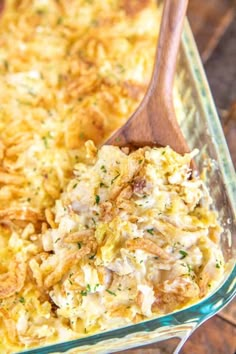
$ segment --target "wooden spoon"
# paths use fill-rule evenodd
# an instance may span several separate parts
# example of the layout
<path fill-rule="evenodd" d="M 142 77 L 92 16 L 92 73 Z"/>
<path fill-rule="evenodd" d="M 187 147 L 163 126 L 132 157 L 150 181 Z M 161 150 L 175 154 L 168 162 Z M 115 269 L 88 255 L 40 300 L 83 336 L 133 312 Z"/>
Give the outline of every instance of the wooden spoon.
<path fill-rule="evenodd" d="M 164 4 L 158 45 L 152 79 L 146 95 L 138 108 L 125 124 L 108 139 L 106 143 L 110 145 L 139 147 L 144 146 L 169 146 L 177 152 L 183 154 L 190 151 L 182 134 L 179 126 L 177 122 L 173 104 L 173 82 L 175 71 L 176 62 L 184 18 L 186 13 L 188 0 L 166 0 Z"/>

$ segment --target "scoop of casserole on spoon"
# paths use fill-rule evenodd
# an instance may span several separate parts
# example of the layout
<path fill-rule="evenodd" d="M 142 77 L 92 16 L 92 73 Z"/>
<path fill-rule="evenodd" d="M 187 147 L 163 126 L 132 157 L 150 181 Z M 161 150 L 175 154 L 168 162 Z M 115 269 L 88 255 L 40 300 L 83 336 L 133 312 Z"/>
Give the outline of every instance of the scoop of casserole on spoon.
<path fill-rule="evenodd" d="M 147 146 L 164 146 L 169 145 L 172 149 L 181 154 L 189 152 L 188 146 L 184 138 L 177 122 L 173 104 L 173 97 L 172 93 L 176 62 L 183 24 L 184 18 L 186 13 L 188 0 L 166 0 L 164 3 L 159 39 L 152 79 L 146 95 L 138 108 L 125 124 L 118 130 L 107 140 L 106 144 L 120 146 L 132 146 L 136 147 Z"/>

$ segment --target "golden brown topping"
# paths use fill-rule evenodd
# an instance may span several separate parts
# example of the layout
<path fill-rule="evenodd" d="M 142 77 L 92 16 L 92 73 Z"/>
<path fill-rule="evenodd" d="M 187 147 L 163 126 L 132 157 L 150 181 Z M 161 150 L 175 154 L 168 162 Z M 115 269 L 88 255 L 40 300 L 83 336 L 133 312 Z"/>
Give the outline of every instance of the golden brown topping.
<path fill-rule="evenodd" d="M 25 182 L 25 178 L 22 176 L 8 173 L 2 172 L 0 172 L 0 183 L 7 184 L 21 185 Z"/>
<path fill-rule="evenodd" d="M 169 259 L 170 257 L 163 249 L 158 246 L 152 241 L 148 239 L 137 238 L 137 239 L 128 240 L 126 243 L 126 247 L 132 251 L 140 249 L 148 253 L 154 254 L 155 255 L 161 258 L 165 259 Z"/>
<path fill-rule="evenodd" d="M 51 228 L 56 228 L 57 224 L 56 226 L 55 220 L 55 216 L 51 210 L 50 209 L 46 209 L 45 212 L 46 221 L 47 221 Z"/>
<path fill-rule="evenodd" d="M 11 263 L 9 267 L 10 270 L 6 273 L 0 275 L 0 299 L 6 298 L 11 296 L 18 292 L 23 288 L 26 276 L 26 263 L 22 260 L 15 258 Z"/>
<path fill-rule="evenodd" d="M 112 220 L 114 212 L 113 214 L 113 207 L 111 202 L 107 201 L 100 204 L 100 216 L 102 221 L 107 221 L 107 222 Z"/>
<path fill-rule="evenodd" d="M 87 230 L 83 230 L 79 231 L 69 234 L 64 237 L 63 241 L 68 243 L 72 242 L 71 243 L 82 241 L 87 242 L 89 240 L 95 239 L 94 234 L 94 230 L 86 229 Z"/>
<path fill-rule="evenodd" d="M 41 227 L 41 224 L 43 220 L 45 220 L 44 216 L 40 213 L 37 212 L 30 208 L 10 208 L 8 209 L 0 210 L 0 219 L 4 221 L 10 221 L 22 228 L 26 227 L 29 223 L 33 223 L 38 231 Z"/>
<path fill-rule="evenodd" d="M 192 282 L 185 278 L 181 277 L 178 277 L 173 281 L 166 280 L 163 284 L 159 284 L 156 288 L 155 293 L 156 300 L 151 309 L 160 312 L 164 311 L 165 312 L 169 312 L 174 310 L 178 305 L 184 306 L 190 299 L 194 301 L 199 295 L 199 288 L 196 283 Z"/>

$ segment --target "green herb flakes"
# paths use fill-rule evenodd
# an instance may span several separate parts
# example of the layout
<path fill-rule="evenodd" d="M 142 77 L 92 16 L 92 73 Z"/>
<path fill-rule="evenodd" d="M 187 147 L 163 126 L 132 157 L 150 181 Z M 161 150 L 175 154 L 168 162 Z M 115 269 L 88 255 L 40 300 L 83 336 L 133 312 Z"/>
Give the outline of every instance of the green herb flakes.
<path fill-rule="evenodd" d="M 119 173 L 111 180 L 111 184 L 113 184 L 116 179 L 120 176 L 120 173 Z"/>
<path fill-rule="evenodd" d="M 180 250 L 179 252 L 181 256 L 180 260 L 181 259 L 183 259 L 189 254 L 183 250 Z"/>
<path fill-rule="evenodd" d="M 108 289 L 106 289 L 106 293 L 107 291 L 110 295 L 117 296 L 115 293 Z"/>
<path fill-rule="evenodd" d="M 101 169 L 105 174 L 107 172 L 106 168 L 103 164 L 101 167 Z"/>
<path fill-rule="evenodd" d="M 20 303 L 24 304 L 25 302 L 25 301 L 24 297 L 20 297 L 19 300 Z"/>
<path fill-rule="evenodd" d="M 98 195 L 96 195 L 95 198 L 95 203 L 98 204 L 99 204 L 100 200 L 100 196 Z"/>
<path fill-rule="evenodd" d="M 155 229 L 151 228 L 146 230 L 149 234 L 154 235 L 154 230 Z"/>
<path fill-rule="evenodd" d="M 81 290 L 80 294 L 83 296 L 87 296 L 87 291 L 85 290 Z"/>
<path fill-rule="evenodd" d="M 94 258 L 96 254 L 94 254 L 89 257 L 90 260 L 94 259 Z"/>

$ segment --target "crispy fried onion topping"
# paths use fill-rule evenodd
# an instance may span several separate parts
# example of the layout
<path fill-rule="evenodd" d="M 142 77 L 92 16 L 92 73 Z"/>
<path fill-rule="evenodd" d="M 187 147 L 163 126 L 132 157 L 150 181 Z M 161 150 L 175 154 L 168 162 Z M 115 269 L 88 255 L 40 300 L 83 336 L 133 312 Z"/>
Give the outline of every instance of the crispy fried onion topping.
<path fill-rule="evenodd" d="M 148 253 L 154 254 L 155 255 L 161 258 L 165 259 L 169 259 L 169 255 L 162 249 L 152 241 L 148 239 L 143 239 L 140 238 L 136 239 L 128 240 L 126 243 L 126 247 L 131 250 L 136 250 L 140 249 Z"/>
<path fill-rule="evenodd" d="M 25 282 L 27 265 L 24 260 L 20 259 L 20 257 L 16 257 L 11 263 L 9 269 L 9 271 L 5 273 L 0 275 L 0 299 L 6 298 L 11 296 L 20 291 L 23 287 Z"/>
<path fill-rule="evenodd" d="M 93 255 L 97 249 L 97 242 L 94 236 L 94 232 L 91 230 L 83 230 L 65 236 L 63 240 L 64 244 L 73 243 L 78 243 L 79 250 L 63 248 L 63 256 L 58 254 L 54 254 L 50 255 L 44 252 L 40 255 L 31 260 L 29 264 L 34 276 L 38 286 L 41 287 L 43 284 L 47 289 L 53 286 L 57 283 L 62 280 L 63 276 L 69 271 L 71 267 L 84 257 L 92 253 Z"/>

